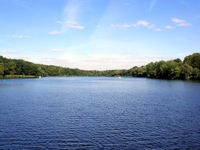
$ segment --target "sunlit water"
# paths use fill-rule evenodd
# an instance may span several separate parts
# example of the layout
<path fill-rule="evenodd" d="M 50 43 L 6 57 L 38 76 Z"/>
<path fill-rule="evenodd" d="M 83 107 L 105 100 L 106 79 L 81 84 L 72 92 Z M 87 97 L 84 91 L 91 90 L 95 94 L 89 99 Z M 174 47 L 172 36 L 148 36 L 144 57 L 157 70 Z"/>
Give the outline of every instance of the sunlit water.
<path fill-rule="evenodd" d="M 196 149 L 200 148 L 200 83 L 195 82 L 157 80 L 141 78 L 125 78 L 87 77 L 66 77 L 58 78 L 29 79 L 13 79 L 4 81 L 0 80 L 0 149 L 46 149 L 50 148 L 55 149 L 165 149 L 173 149 L 177 148 L 184 149 L 188 148 L 192 149 Z"/>

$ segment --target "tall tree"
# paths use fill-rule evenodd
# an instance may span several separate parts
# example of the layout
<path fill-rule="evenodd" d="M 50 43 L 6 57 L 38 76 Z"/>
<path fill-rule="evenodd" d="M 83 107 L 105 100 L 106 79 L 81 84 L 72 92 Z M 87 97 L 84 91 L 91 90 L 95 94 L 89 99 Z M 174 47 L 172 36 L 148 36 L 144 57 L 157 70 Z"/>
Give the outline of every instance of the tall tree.
<path fill-rule="evenodd" d="M 200 69 L 200 53 L 195 53 L 191 55 L 185 57 L 184 62 L 184 63 L 189 65 L 193 67 L 193 68 L 197 68 Z"/>

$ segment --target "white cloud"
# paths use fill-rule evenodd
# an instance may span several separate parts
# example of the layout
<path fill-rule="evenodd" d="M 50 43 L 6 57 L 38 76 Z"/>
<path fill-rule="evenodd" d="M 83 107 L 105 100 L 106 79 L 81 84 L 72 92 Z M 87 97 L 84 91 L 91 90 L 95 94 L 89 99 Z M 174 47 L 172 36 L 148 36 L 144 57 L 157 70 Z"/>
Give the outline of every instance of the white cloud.
<path fill-rule="evenodd" d="M 143 20 L 139 20 L 136 24 L 133 25 L 136 26 L 147 26 L 145 27 L 149 26 L 149 22 Z"/>
<path fill-rule="evenodd" d="M 122 25 L 118 24 L 111 24 L 110 27 L 112 27 L 113 29 L 113 27 L 126 28 L 131 28 L 132 25 L 130 24 L 120 24 Z"/>
<path fill-rule="evenodd" d="M 172 21 L 175 23 L 184 23 L 185 21 L 186 20 L 182 20 L 177 18 L 172 18 Z"/>
<path fill-rule="evenodd" d="M 13 51 L 9 50 L 3 50 L 1 53 L 1 55 L 6 56 L 11 56 L 17 54 Z"/>
<path fill-rule="evenodd" d="M 190 26 L 191 24 L 184 20 L 176 18 L 172 18 L 172 23 L 173 21 L 176 25 L 181 27 L 182 26 Z"/>
<path fill-rule="evenodd" d="M 160 28 L 156 28 L 155 31 L 162 31 L 164 30 Z"/>
<path fill-rule="evenodd" d="M 66 32 L 66 29 L 75 29 L 82 30 L 86 27 L 77 24 L 76 22 L 68 21 L 63 22 L 61 21 L 59 21 L 55 22 L 62 25 L 62 30 L 60 31 L 54 30 L 49 32 L 49 34 L 54 35 L 56 35 L 61 34 Z"/>
<path fill-rule="evenodd" d="M 15 52 L 17 51 L 9 50 L 0 50 L 0 56 L 6 57 L 7 58 L 18 59 L 22 59 L 30 61 L 34 60 L 32 58 L 27 56 L 23 56 L 19 53 Z"/>
<path fill-rule="evenodd" d="M 147 21 L 143 20 L 139 20 L 136 24 L 132 25 L 135 27 L 143 26 L 151 29 L 155 27 L 155 25 L 153 24 L 151 24 Z"/>
<path fill-rule="evenodd" d="M 155 27 L 155 25 L 153 24 L 152 24 L 147 27 L 151 29 Z"/>
<path fill-rule="evenodd" d="M 173 29 L 175 27 L 168 25 L 164 27 L 167 29 Z"/>
<path fill-rule="evenodd" d="M 179 27 L 184 26 L 190 26 L 192 24 L 186 22 L 178 24 L 178 26 L 181 26 Z"/>
<path fill-rule="evenodd" d="M 134 24 L 130 25 L 132 24 L 111 24 L 110 27 L 113 28 L 117 27 L 120 28 L 124 28 L 139 27 L 145 27 L 150 29 L 154 29 L 156 31 L 163 31 L 163 29 L 155 27 L 157 26 L 153 24 L 152 24 L 149 22 L 145 20 L 140 20 L 138 21 Z M 176 18 L 172 18 L 172 22 L 176 24 L 176 26 L 182 27 L 183 26 L 190 26 L 191 24 L 184 20 Z M 168 29 L 172 29 L 176 27 L 173 26 L 167 25 L 164 27 L 162 28 Z"/>
<path fill-rule="evenodd" d="M 23 35 L 18 35 L 14 34 L 12 35 L 7 35 L 8 38 L 13 38 L 20 39 L 31 38 L 29 36 Z"/>
<path fill-rule="evenodd" d="M 111 24 L 110 27 L 112 28 L 116 28 L 116 27 L 120 28 L 124 28 L 139 27 L 145 27 L 151 29 L 155 29 L 155 31 L 160 31 L 163 29 L 158 28 L 157 29 L 155 25 L 148 22 L 149 21 L 142 20 L 138 20 L 140 21 L 136 21 L 138 22 L 134 24 Z"/>
<path fill-rule="evenodd" d="M 50 31 L 49 34 L 54 35 L 61 34 L 61 32 L 54 30 L 52 31 Z"/>
<path fill-rule="evenodd" d="M 84 30 L 82 29 L 86 28 L 84 26 L 79 24 L 78 21 L 79 17 L 78 17 L 83 9 L 82 10 L 84 2 L 81 0 L 68 0 L 66 5 L 63 11 L 63 19 L 60 21 L 55 22 L 61 25 L 61 29 L 58 31 L 55 30 L 50 32 L 48 33 L 54 35 L 58 34 L 61 34 L 66 32 L 70 29 Z"/>
<path fill-rule="evenodd" d="M 49 51 L 54 52 L 63 52 L 63 50 L 59 49 L 52 49 Z"/>
<path fill-rule="evenodd" d="M 66 60 L 71 63 L 75 63 L 83 60 L 83 57 L 79 55 L 72 53 L 68 52 L 64 54 L 63 54 L 60 59 L 62 59 Z"/>
<path fill-rule="evenodd" d="M 22 59 L 36 63 L 42 64 L 55 65 L 66 67 L 74 68 L 78 68 L 88 70 L 100 70 L 121 69 L 128 69 L 134 66 L 141 66 L 153 61 L 158 61 L 164 59 L 164 60 L 168 59 L 166 57 L 146 55 L 128 51 L 126 52 L 117 52 L 119 53 L 108 52 L 102 53 L 102 52 L 82 54 L 73 52 L 68 52 L 62 53 L 62 55 L 54 57 L 55 56 L 40 56 L 32 55 L 34 56 L 28 55 L 23 53 L 23 55 L 19 53 L 12 51 L 8 50 L 4 50 L 4 51 L 0 50 L 0 55 L 2 55 L 5 57 L 9 58 Z M 57 49 L 53 49 L 53 51 L 60 51 Z"/>
<path fill-rule="evenodd" d="M 121 53 L 115 54 L 111 53 L 101 54 L 103 53 L 98 53 L 86 55 L 82 55 L 70 52 L 68 52 L 64 54 L 59 58 L 52 58 L 40 59 L 42 60 L 38 63 L 42 63 L 56 65 L 63 66 L 73 68 L 78 68 L 88 70 L 101 70 L 120 69 L 128 69 L 134 66 L 139 66 L 144 65 L 152 61 L 158 61 L 163 59 L 167 59 L 165 57 L 157 56 L 143 56 L 138 54 L 132 53 Z"/>
<path fill-rule="evenodd" d="M 124 24 L 120 26 L 123 28 L 130 28 L 132 26 L 129 24 Z"/>
<path fill-rule="evenodd" d="M 57 21 L 57 23 L 62 25 L 64 29 L 65 28 L 69 28 L 83 30 L 84 28 L 84 26 L 78 25 L 76 22 L 72 21 L 67 21 L 63 22 L 61 21 Z"/>

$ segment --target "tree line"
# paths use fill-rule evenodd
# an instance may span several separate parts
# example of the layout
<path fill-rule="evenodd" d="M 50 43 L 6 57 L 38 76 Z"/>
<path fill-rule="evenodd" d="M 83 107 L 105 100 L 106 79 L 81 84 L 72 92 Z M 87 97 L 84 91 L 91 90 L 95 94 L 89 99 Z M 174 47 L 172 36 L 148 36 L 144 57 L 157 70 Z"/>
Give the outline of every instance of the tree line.
<path fill-rule="evenodd" d="M 115 70 L 99 71 L 93 70 L 85 71 L 87 70 L 74 69 L 50 65 L 35 64 L 30 62 L 18 59 L 8 59 L 1 56 L 0 57 L 0 78 L 5 78 L 8 76 L 18 76 L 16 75 L 32 76 L 36 77 L 41 76 L 45 77 L 46 76 L 123 76 L 140 77 L 144 77 L 162 79 L 171 79 L 194 80 L 200 80 L 200 53 L 195 53 L 193 54 L 185 57 L 183 61 L 180 59 L 171 60 L 167 61 L 152 62 L 144 66 L 138 67 L 136 66 L 130 69 L 126 70 Z"/>
<path fill-rule="evenodd" d="M 0 57 L 0 78 L 4 78 L 7 76 L 14 76 L 12 77 L 19 75 L 29 76 L 33 76 L 37 77 L 41 76 L 45 77 L 46 76 L 82 76 L 95 75 L 95 71 L 86 71 L 78 69 L 73 69 L 62 67 L 52 65 L 48 65 L 36 64 L 26 61 L 19 59 L 8 59 L 1 56 Z"/>

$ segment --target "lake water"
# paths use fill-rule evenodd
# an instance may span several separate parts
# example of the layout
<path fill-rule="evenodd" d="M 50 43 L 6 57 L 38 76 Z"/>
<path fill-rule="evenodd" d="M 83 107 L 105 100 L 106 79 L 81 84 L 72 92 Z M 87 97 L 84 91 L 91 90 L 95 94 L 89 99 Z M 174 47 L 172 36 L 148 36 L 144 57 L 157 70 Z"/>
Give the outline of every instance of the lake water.
<path fill-rule="evenodd" d="M 196 82 L 157 80 L 142 78 L 129 78 L 95 77 L 51 77 L 53 78 L 31 79 L 12 79 L 4 81 L 0 80 L 0 149 L 95 149 L 173 149 L 177 148 L 184 149 L 200 149 L 200 83 Z"/>

